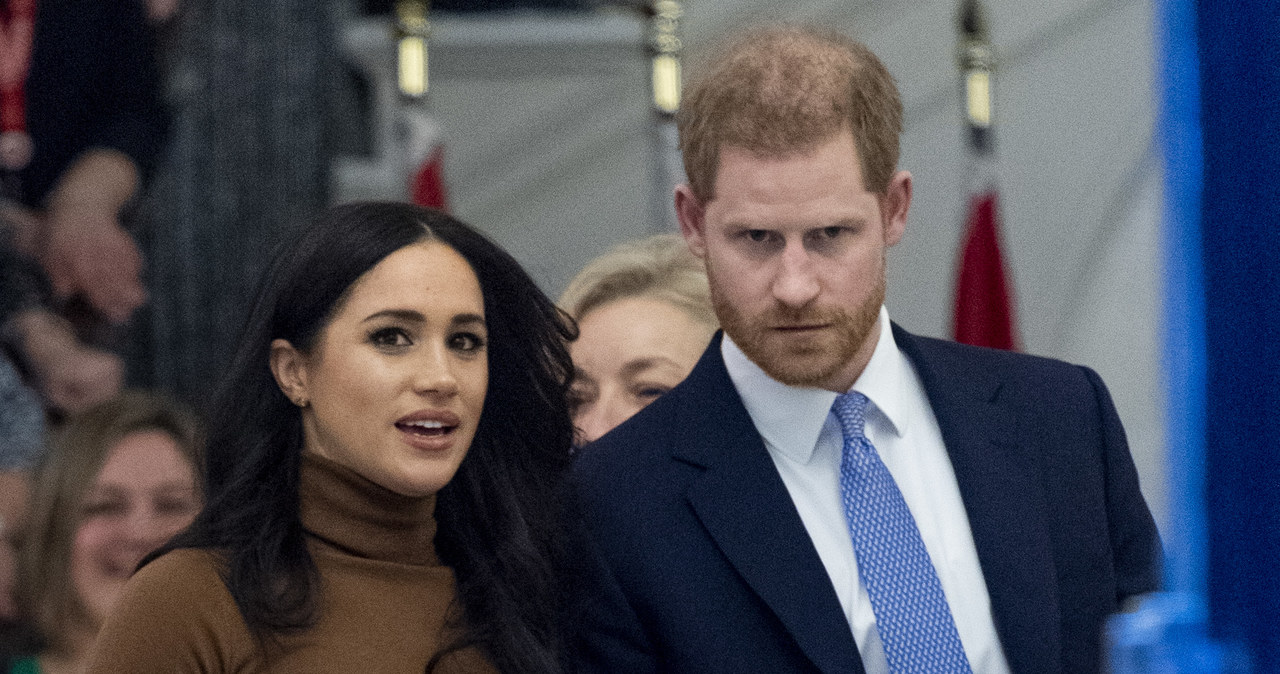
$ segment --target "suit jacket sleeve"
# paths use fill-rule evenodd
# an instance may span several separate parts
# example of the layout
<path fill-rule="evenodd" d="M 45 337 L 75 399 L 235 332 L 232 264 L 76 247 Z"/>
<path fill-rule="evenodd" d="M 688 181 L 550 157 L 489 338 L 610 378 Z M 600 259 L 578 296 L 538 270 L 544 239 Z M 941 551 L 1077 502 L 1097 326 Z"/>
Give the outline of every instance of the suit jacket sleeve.
<path fill-rule="evenodd" d="M 569 528 L 576 561 L 573 569 L 575 598 L 571 620 L 573 672 L 610 674 L 621 672 L 640 674 L 657 670 L 655 658 L 636 614 L 621 588 L 615 575 L 604 560 L 588 531 L 588 527 L 579 510 L 571 508 Z"/>
<path fill-rule="evenodd" d="M 1122 602 L 1131 597 L 1158 589 L 1160 580 L 1159 563 L 1161 553 L 1159 540 L 1154 523 L 1140 491 L 1137 472 L 1128 447 L 1124 431 L 1112 400 L 1100 377 L 1089 368 L 1082 368 L 1096 395 L 1101 419 L 1105 453 L 1103 459 L 1106 479 L 1107 509 L 1116 580 L 1117 602 Z"/>

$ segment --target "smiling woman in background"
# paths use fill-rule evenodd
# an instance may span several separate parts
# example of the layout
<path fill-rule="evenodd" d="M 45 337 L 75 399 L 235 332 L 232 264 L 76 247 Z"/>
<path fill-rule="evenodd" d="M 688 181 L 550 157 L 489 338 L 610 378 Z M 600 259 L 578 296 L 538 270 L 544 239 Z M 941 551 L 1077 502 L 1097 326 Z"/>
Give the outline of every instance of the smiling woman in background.
<path fill-rule="evenodd" d="M 154 394 L 132 391 L 96 406 L 68 421 L 35 471 L 30 517 L 19 569 L 19 597 L 23 615 L 33 623 L 43 647 L 36 656 L 17 661 L 9 671 L 15 674 L 82 672 L 90 646 L 138 562 L 192 521 L 200 502 L 196 486 L 196 425 L 187 409 Z"/>
<path fill-rule="evenodd" d="M 368 203 L 332 208 L 277 255 L 252 310 L 235 358 L 215 402 L 205 474 L 208 503 L 191 527 L 140 568 L 103 630 L 89 672 L 550 672 L 561 668 L 556 490 L 569 459 L 572 427 L 565 401 L 572 368 L 564 346 L 573 329 L 510 256 L 465 225 L 441 213 L 404 204 Z"/>
<path fill-rule="evenodd" d="M 570 348 L 576 372 L 571 399 L 578 444 L 594 441 L 683 380 L 692 369 L 718 326 L 712 307 L 703 263 L 689 252 L 683 238 L 675 234 L 662 234 L 617 246 L 591 262 L 572 280 L 558 303 L 578 322 L 580 335 Z"/>

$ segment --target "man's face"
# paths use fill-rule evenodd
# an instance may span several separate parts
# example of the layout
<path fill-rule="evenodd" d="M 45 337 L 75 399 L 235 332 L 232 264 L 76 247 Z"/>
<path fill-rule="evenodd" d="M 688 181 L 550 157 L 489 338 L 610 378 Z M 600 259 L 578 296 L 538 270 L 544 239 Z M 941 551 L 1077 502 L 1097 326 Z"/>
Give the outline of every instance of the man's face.
<path fill-rule="evenodd" d="M 692 251 L 705 260 L 715 309 L 725 331 L 753 362 L 778 381 L 795 386 L 819 387 L 844 393 L 853 385 L 875 349 L 879 309 L 885 297 L 885 252 L 901 238 L 910 201 L 910 175 L 902 171 L 893 177 L 885 196 L 866 191 L 852 132 L 845 130 L 808 152 L 784 158 L 763 158 L 731 145 L 721 148 L 714 197 L 702 205 L 684 185 L 677 191 L 677 210 Z"/>

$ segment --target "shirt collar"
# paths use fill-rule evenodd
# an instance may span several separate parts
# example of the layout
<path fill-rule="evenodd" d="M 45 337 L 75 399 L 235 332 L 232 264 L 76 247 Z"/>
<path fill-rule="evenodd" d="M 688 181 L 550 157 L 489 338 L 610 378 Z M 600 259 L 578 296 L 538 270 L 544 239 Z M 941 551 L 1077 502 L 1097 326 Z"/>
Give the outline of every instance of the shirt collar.
<path fill-rule="evenodd" d="M 726 333 L 722 341 L 721 352 L 729 375 L 757 429 L 766 442 L 797 462 L 807 464 L 811 458 L 826 420 L 837 394 L 823 389 L 787 386 L 773 379 L 748 358 Z M 879 316 L 879 334 L 876 347 L 871 358 L 852 388 L 866 395 L 888 424 L 888 429 L 900 437 L 903 433 L 907 409 L 903 388 L 904 370 L 908 366 L 893 337 L 887 310 L 882 305 Z"/>

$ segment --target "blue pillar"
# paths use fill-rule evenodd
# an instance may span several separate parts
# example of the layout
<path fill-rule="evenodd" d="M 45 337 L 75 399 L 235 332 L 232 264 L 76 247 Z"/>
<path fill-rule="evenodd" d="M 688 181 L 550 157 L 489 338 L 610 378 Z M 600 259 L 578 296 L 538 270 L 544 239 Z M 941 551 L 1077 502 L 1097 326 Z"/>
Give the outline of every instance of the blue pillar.
<path fill-rule="evenodd" d="M 1164 168 L 1164 196 L 1162 229 L 1163 297 L 1162 333 L 1166 437 L 1166 468 L 1169 499 L 1169 525 L 1164 534 L 1166 588 L 1202 608 L 1206 596 L 1205 451 L 1205 305 L 1201 223 L 1203 160 L 1199 75 L 1194 0 L 1168 0 L 1160 5 L 1161 50 L 1157 57 L 1162 91 L 1158 133 Z"/>
<path fill-rule="evenodd" d="M 1207 581 L 1211 635 L 1221 642 L 1246 644 L 1257 672 L 1280 672 L 1280 9 L 1274 0 L 1201 0 L 1197 5 L 1204 162 L 1201 239 L 1203 250 L 1206 308 L 1206 518 L 1209 544 Z"/>
<path fill-rule="evenodd" d="M 1280 452 L 1280 10 L 1274 0 L 1163 0 L 1159 5 L 1161 116 L 1159 133 L 1165 162 L 1163 359 L 1166 387 L 1170 519 L 1165 533 L 1167 593 L 1149 599 L 1137 612 L 1117 619 L 1112 626 L 1111 671 L 1117 674 L 1255 672 L 1280 672 Z"/>

